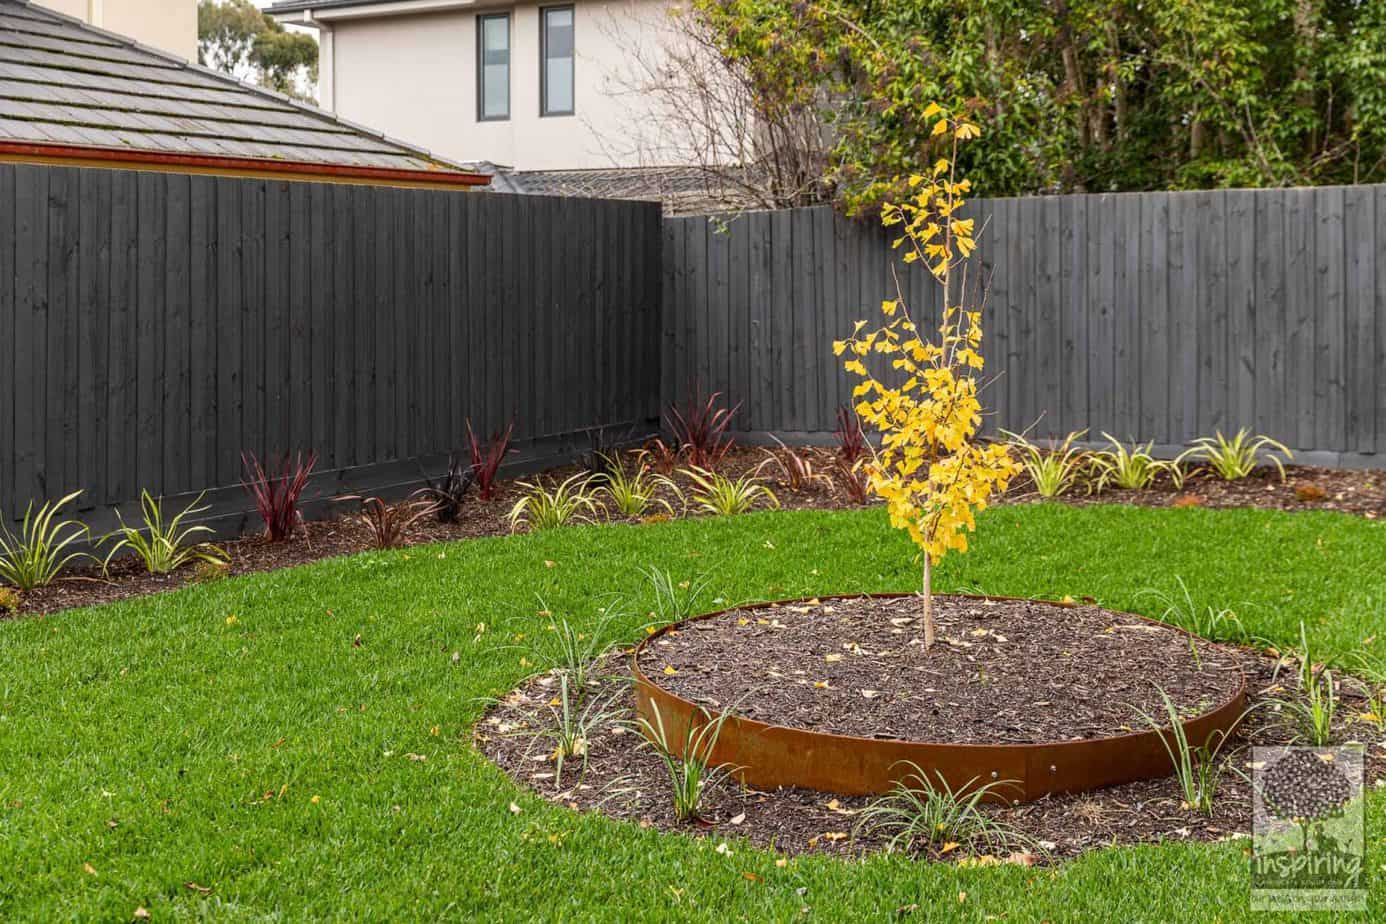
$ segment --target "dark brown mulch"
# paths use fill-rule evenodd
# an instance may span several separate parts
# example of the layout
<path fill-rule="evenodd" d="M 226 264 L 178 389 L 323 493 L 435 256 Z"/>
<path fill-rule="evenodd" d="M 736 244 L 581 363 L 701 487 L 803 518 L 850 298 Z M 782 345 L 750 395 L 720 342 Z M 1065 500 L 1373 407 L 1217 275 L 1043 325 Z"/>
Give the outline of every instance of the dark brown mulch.
<path fill-rule="evenodd" d="M 170 574 L 154 575 L 145 572 L 137 559 L 129 557 L 112 562 L 109 575 L 103 577 L 99 568 L 93 565 L 77 566 L 53 584 L 23 593 L 19 615 L 37 615 L 74 607 L 100 604 L 179 588 L 199 579 L 199 568 L 190 565 Z M 363 551 L 373 547 L 367 528 L 344 514 L 328 519 L 309 522 L 291 541 L 271 542 L 259 535 L 215 543 L 230 555 L 231 565 L 228 576 L 264 572 Z M 498 497 L 485 502 L 469 497 L 465 515 L 458 523 L 442 524 L 426 518 L 409 529 L 408 545 L 502 534 L 510 531 L 505 517 L 520 491 L 510 482 L 498 486 Z"/>
<path fill-rule="evenodd" d="M 1214 508 L 1243 507 L 1291 511 L 1329 510 L 1360 515 L 1369 519 L 1386 518 L 1386 471 L 1335 469 L 1306 466 L 1287 466 L 1284 481 L 1273 467 L 1261 467 L 1244 479 L 1230 483 L 1204 471 L 1194 472 L 1179 489 L 1165 476 L 1160 476 L 1151 487 L 1140 491 L 1113 489 L 1087 495 L 1082 488 L 1055 500 L 1068 504 L 1115 503 L 1154 507 L 1191 506 Z M 1006 497 L 1010 501 L 1035 500 L 1033 485 L 1023 476 L 1014 482 Z"/>
<path fill-rule="evenodd" d="M 1386 473 L 1289 467 L 1287 483 L 1282 484 L 1272 470 L 1259 471 L 1243 482 L 1225 483 L 1203 475 L 1194 475 L 1179 492 L 1163 478 L 1146 492 L 1108 491 L 1090 496 L 1079 492 L 1058 499 L 1067 504 L 1120 503 L 1153 506 L 1194 505 L 1212 507 L 1251 506 L 1290 510 L 1325 509 L 1354 513 L 1370 518 L 1386 517 Z M 196 569 L 190 567 L 168 575 L 148 575 L 132 561 L 114 564 L 110 575 L 104 578 L 95 567 L 77 567 L 53 585 L 23 594 L 18 613 L 22 615 L 42 614 L 73 607 L 99 604 L 174 589 L 193 581 Z M 307 524 L 305 532 L 288 543 L 269 543 L 257 535 L 222 544 L 232 556 L 231 574 L 262 572 L 370 549 L 370 537 L 360 525 L 339 517 Z M 834 450 L 822 446 L 800 449 L 811 461 L 818 478 L 798 491 L 789 488 L 776 465 L 766 464 L 767 450 L 743 446 L 732 449 L 718 469 L 732 479 L 754 472 L 772 484 L 782 509 L 843 509 L 855 506 L 843 490 L 834 465 Z M 470 495 L 459 523 L 447 525 L 423 520 L 409 531 L 408 544 L 502 535 L 510 531 L 506 515 L 521 491 L 513 480 L 498 483 L 498 497 L 485 503 Z M 1022 476 L 1001 501 L 1007 503 L 1036 500 L 1033 490 Z M 545 479 L 560 479 L 579 470 L 573 465 L 544 472 Z M 688 479 L 677 472 L 673 478 L 686 491 Z M 676 498 L 669 492 L 665 497 L 678 509 Z"/>
<path fill-rule="evenodd" d="M 653 681 L 678 696 L 717 711 L 734 703 L 737 714 L 768 723 L 864 737 L 968 743 L 1034 743 L 1113 736 L 1141 725 L 1140 713 L 1162 714 L 1161 688 L 1185 716 L 1205 712 L 1233 698 L 1242 682 L 1234 650 L 1198 641 L 1196 655 L 1190 637 L 1170 627 L 1092 606 L 1064 608 L 1034 602 L 939 596 L 934 599 L 938 636 L 934 649 L 925 654 L 918 625 L 919 599 L 865 597 L 731 611 L 668 631 L 643 649 L 639 667 Z"/>
<path fill-rule="evenodd" d="M 614 695 L 625 710 L 592 729 L 585 768 L 568 761 L 562 781 L 556 778 L 551 739 L 542 733 L 556 726 L 552 705 L 559 685 L 551 673 L 532 678 L 493 707 L 476 727 L 475 740 L 479 749 L 521 785 L 550 801 L 581 811 L 594 811 L 647 828 L 715 838 L 734 851 L 741 840 L 789 855 L 815 851 L 849 857 L 885 848 L 888 835 L 859 826 L 862 811 L 873 800 L 797 789 L 758 791 L 729 782 L 706 794 L 700 823 L 678 822 L 672 813 L 669 779 L 658 756 L 631 725 L 628 652 L 606 658 L 597 669 L 589 702 Z M 1249 785 L 1232 767 L 1250 775 L 1251 746 L 1289 743 L 1291 735 L 1267 707 L 1251 712 L 1220 754 L 1224 766 L 1211 816 L 1186 807 L 1173 777 L 1126 784 L 1088 793 L 1050 797 L 1017 806 L 984 805 L 988 817 L 1011 828 L 1026 840 L 1020 845 L 914 849 L 924 859 L 971 863 L 1010 862 L 1047 864 L 1094 849 L 1123 844 L 1220 840 L 1247 835 L 1251 829 L 1251 793 Z M 1338 689 L 1343 698 L 1335 742 L 1358 741 L 1367 745 L 1366 786 L 1386 785 L 1386 750 L 1379 727 L 1355 720 L 1362 706 L 1346 683 Z M 1235 649 L 1234 656 L 1246 676 L 1251 698 L 1293 695 L 1281 685 L 1290 678 L 1283 668 L 1276 679 L 1276 659 L 1255 652 Z"/>
<path fill-rule="evenodd" d="M 112 563 L 110 574 L 104 577 L 96 565 L 74 566 L 53 584 L 26 592 L 21 597 L 19 615 L 38 615 L 75 607 L 100 604 L 175 589 L 197 580 L 197 568 L 190 566 L 170 574 L 151 575 L 143 571 L 136 559 L 126 559 Z M 292 541 L 274 543 L 256 535 L 217 544 L 231 555 L 231 575 L 269 571 L 371 549 L 370 532 L 349 517 L 349 506 L 343 503 L 341 515 L 309 523 Z M 444 524 L 425 517 L 408 531 L 406 545 L 510 534 L 508 513 L 523 492 L 519 482 L 532 482 L 536 476 L 552 484 L 581 470 L 573 465 L 552 469 L 539 475 L 497 482 L 495 498 L 481 502 L 474 492 L 468 496 L 458 523 Z M 821 479 L 799 492 L 775 483 L 778 500 L 785 509 L 812 507 L 832 509 L 850 505 L 829 479 Z M 774 485 L 770 470 L 760 467 L 765 460 L 764 451 L 742 448 L 733 450 L 717 470 L 733 479 L 758 470 Z M 677 471 L 672 478 L 686 494 L 692 482 Z M 681 514 L 676 493 L 664 490 L 661 495 Z M 831 466 L 831 455 L 824 450 L 813 450 L 821 456 L 824 473 Z M 625 523 L 631 521 L 612 512 L 603 521 Z M 651 508 L 651 515 L 659 515 L 663 510 Z M 0 620 L 10 615 L 0 609 Z"/>

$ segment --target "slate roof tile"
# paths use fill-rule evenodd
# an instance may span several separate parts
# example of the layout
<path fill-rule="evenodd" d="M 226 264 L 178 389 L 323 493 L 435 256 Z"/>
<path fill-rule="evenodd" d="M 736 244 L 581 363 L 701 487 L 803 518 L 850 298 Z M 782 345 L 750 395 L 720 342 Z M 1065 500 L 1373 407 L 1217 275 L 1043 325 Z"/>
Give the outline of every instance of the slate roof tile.
<path fill-rule="evenodd" d="M 56 143 L 176 154 L 233 156 L 330 165 L 462 171 L 473 170 L 273 93 L 257 88 L 21 0 L 0 0 L 0 142 Z"/>

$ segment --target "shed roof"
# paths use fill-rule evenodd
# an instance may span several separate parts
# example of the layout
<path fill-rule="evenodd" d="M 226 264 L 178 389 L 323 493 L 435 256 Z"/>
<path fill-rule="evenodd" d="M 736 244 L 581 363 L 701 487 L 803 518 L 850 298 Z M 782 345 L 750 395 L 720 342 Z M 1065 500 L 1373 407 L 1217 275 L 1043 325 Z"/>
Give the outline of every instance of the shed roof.
<path fill-rule="evenodd" d="M 489 181 L 485 174 L 266 90 L 252 86 L 22 0 L 0 0 L 0 154 L 6 150 L 61 151 L 102 160 L 158 162 L 170 167 L 200 163 L 229 170 L 259 168 L 275 172 L 385 180 L 392 178 L 442 184 L 479 185 Z"/>
<path fill-rule="evenodd" d="M 497 191 L 523 194 L 660 201 L 667 216 L 736 212 L 765 207 L 748 190 L 745 180 L 747 170 L 731 166 L 717 168 L 683 165 L 563 170 L 516 171 L 493 167 L 492 188 Z"/>

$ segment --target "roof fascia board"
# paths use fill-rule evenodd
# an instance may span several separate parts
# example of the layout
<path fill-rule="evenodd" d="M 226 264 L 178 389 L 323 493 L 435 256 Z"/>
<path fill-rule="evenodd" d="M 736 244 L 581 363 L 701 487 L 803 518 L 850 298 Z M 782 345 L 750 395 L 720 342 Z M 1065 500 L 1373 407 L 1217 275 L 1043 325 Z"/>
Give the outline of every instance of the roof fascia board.
<path fill-rule="evenodd" d="M 336 7 L 331 6 L 278 13 L 269 11 L 272 16 L 282 23 L 314 28 L 320 24 L 329 25 L 339 21 L 448 11 L 476 6 L 478 0 L 406 0 L 402 2 L 390 2 L 385 2 Z"/>
<path fill-rule="evenodd" d="M 491 176 L 468 171 L 452 171 L 336 164 L 225 156 L 156 152 L 133 149 L 111 149 L 50 143 L 19 142 L 0 140 L 0 162 L 20 162 L 76 166 L 97 166 L 118 169 L 150 170 L 217 175 L 305 180 L 309 181 L 428 187 L 477 188 L 489 186 Z"/>

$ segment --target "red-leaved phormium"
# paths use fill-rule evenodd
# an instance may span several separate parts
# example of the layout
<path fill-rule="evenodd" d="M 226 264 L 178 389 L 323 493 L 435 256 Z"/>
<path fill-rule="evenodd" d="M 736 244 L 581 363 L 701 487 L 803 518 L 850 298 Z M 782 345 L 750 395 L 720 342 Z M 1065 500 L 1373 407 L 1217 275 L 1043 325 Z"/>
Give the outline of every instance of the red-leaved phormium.
<path fill-rule="evenodd" d="M 267 469 L 254 452 L 244 451 L 242 457 L 244 474 L 242 484 L 253 499 L 257 510 L 265 525 L 265 537 L 272 541 L 288 540 L 303 521 L 299 506 L 300 496 L 307 485 L 317 462 L 316 452 L 309 452 L 306 457 L 301 452 L 293 455 L 285 454 Z"/>
<path fill-rule="evenodd" d="M 838 444 L 838 456 L 849 466 L 853 465 L 867 454 L 867 442 L 860 421 L 852 408 L 846 405 L 840 405 L 837 409 L 836 414 L 838 423 L 835 432 Z"/>
<path fill-rule="evenodd" d="M 869 482 L 862 459 L 850 464 L 839 456 L 835 463 L 836 472 L 835 483 L 842 489 L 843 493 L 852 504 L 862 506 L 868 502 Z"/>
<path fill-rule="evenodd" d="M 481 500 L 492 500 L 495 495 L 495 483 L 500 466 L 509 449 L 515 425 L 513 419 L 504 430 L 493 433 L 487 443 L 481 443 L 477 438 L 468 419 L 467 427 L 472 469 L 478 490 L 478 495 Z"/>
<path fill-rule="evenodd" d="M 734 440 L 725 434 L 741 403 L 729 408 L 717 406 L 723 394 L 715 391 L 705 399 L 699 399 L 691 392 L 682 409 L 675 405 L 669 405 L 665 415 L 666 423 L 678 447 L 692 467 L 713 471 L 734 445 Z"/>
<path fill-rule="evenodd" d="M 662 438 L 656 437 L 646 443 L 645 447 L 640 450 L 639 457 L 643 462 L 647 464 L 658 474 L 669 476 L 673 474 L 678 465 L 679 457 L 679 450 L 677 445 L 668 445 Z"/>
<path fill-rule="evenodd" d="M 436 503 L 426 499 L 409 500 L 392 506 L 379 498 L 356 495 L 349 495 L 334 498 L 339 501 L 355 501 L 361 504 L 361 510 L 354 518 L 368 529 L 373 539 L 374 547 L 381 550 L 396 549 L 404 546 L 409 528 L 417 521 L 434 513 L 436 509 Z M 424 494 L 423 490 L 415 492 L 413 496 L 420 496 Z"/>

